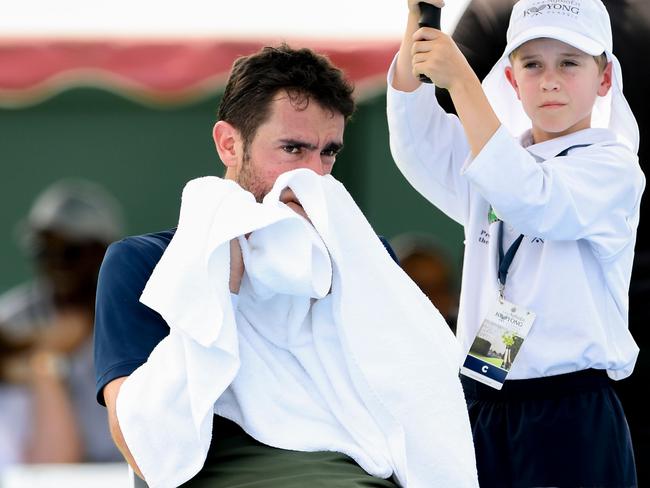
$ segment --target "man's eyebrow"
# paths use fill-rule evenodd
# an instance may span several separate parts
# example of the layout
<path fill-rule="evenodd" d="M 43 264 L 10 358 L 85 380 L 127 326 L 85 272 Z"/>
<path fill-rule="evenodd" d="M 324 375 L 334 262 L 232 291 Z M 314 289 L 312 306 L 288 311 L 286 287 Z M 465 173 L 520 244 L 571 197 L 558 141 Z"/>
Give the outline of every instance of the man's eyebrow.
<path fill-rule="evenodd" d="M 343 147 L 343 143 L 341 142 L 331 142 L 322 150 L 327 151 L 332 151 L 336 153 L 340 152 L 341 151 Z"/>
<path fill-rule="evenodd" d="M 278 141 L 282 145 L 300 147 L 298 148 L 303 148 L 311 150 L 318 149 L 316 148 L 318 147 L 313 144 L 300 140 L 296 139 L 282 139 Z"/>
<path fill-rule="evenodd" d="M 281 145 L 292 146 L 309 150 L 313 150 L 318 149 L 316 145 L 301 140 L 295 139 L 281 139 L 279 142 Z M 324 151 L 332 151 L 339 152 L 343 147 L 343 142 L 330 142 L 325 146 Z"/>

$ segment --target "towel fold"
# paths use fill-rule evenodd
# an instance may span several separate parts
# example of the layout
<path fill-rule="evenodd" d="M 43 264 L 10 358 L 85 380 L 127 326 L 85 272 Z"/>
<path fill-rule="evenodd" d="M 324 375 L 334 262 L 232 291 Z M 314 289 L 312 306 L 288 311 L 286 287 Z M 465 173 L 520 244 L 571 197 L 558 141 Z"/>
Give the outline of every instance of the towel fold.
<path fill-rule="evenodd" d="M 432 304 L 393 261 L 344 187 L 330 176 L 321 177 L 304 168 L 280 175 L 262 204 L 233 182 L 212 177 L 190 181 L 184 190 L 178 229 L 143 291 L 141 302 L 160 313 L 170 326 L 170 334 L 158 344 L 147 361 L 123 383 L 117 402 L 117 415 L 126 442 L 151 488 L 176 486 L 192 478 L 202 467 L 210 444 L 213 412 L 237 422 L 249 435 L 270 446 L 303 451 L 331 450 L 346 453 L 370 474 L 384 478 L 394 475 L 401 485 L 411 488 L 439 486 L 478 486 L 470 425 L 458 374 L 458 346 L 446 323 Z M 229 289 L 230 239 L 240 238 L 245 267 L 236 311 L 232 306 Z M 280 191 L 290 186 L 309 217 L 310 223 L 279 201 Z"/>

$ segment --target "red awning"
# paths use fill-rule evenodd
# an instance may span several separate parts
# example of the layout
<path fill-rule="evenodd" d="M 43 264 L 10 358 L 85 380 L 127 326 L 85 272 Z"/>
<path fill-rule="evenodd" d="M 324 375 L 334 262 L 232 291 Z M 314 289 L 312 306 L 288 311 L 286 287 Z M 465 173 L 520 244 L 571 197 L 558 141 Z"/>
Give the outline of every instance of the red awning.
<path fill-rule="evenodd" d="M 264 45 L 265 41 L 201 40 L 180 41 L 124 40 L 89 41 L 79 40 L 0 40 L 0 107 L 17 107 L 33 105 L 73 86 L 91 86 L 104 88 L 119 93 L 143 103 L 169 105 L 189 103 L 221 90 L 235 57 L 252 53 Z M 306 46 L 329 56 L 333 63 L 342 68 L 357 87 L 357 96 L 368 89 L 383 86 L 387 69 L 399 46 L 395 41 L 308 41 L 290 41 L 291 46 Z"/>

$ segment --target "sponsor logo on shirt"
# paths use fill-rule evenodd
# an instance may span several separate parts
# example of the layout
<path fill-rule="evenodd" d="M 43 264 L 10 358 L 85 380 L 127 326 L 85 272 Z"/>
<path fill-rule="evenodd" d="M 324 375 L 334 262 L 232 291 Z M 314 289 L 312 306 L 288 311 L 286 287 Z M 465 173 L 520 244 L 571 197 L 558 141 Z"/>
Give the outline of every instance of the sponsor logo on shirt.
<path fill-rule="evenodd" d="M 490 225 L 495 222 L 500 221 L 499 217 L 497 215 L 492 206 L 489 207 L 488 216 L 488 224 L 490 224 Z"/>
<path fill-rule="evenodd" d="M 485 244 L 489 244 L 490 235 L 487 231 L 483 230 L 482 229 L 478 238 L 478 242 Z"/>
<path fill-rule="evenodd" d="M 530 242 L 533 243 L 544 243 L 544 240 L 542 238 L 538 237 L 533 237 Z"/>

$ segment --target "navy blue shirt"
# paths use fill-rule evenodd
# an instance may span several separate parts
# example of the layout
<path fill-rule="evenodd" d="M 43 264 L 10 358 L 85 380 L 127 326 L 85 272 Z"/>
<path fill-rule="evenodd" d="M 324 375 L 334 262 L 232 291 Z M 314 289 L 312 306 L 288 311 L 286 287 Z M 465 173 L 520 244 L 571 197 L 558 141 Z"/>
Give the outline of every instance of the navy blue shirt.
<path fill-rule="evenodd" d="M 145 362 L 156 345 L 169 334 L 169 327 L 162 317 L 156 312 L 138 301 L 149 278 L 173 236 L 176 229 L 127 238 L 112 244 L 107 251 L 100 270 L 97 290 L 94 339 L 97 401 L 104 406 L 103 387 L 116 378 L 129 375 Z M 379 237 L 393 259 L 397 262 L 397 258 L 386 240 Z"/>

